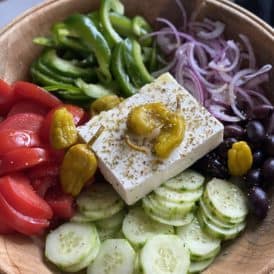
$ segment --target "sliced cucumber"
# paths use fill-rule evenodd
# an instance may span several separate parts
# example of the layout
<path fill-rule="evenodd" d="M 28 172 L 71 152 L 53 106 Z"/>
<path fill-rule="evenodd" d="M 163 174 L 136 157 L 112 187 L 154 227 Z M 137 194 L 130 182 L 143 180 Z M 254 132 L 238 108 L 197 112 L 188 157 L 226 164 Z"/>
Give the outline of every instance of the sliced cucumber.
<path fill-rule="evenodd" d="M 62 270 L 66 272 L 77 272 L 84 269 L 88 267 L 96 257 L 99 251 L 100 247 L 100 241 L 99 237 L 96 237 L 96 241 L 94 244 L 92 249 L 89 253 L 86 258 L 85 258 L 80 262 L 78 264 L 72 265 L 68 267 L 63 267 L 63 269 Z"/>
<path fill-rule="evenodd" d="M 81 211 L 83 215 L 93 221 L 96 221 L 101 220 L 106 218 L 110 218 L 112 216 L 116 214 L 123 209 L 125 205 L 123 201 L 120 199 L 110 206 L 112 207 L 107 208 L 98 210 L 90 211 L 89 210 Z"/>
<path fill-rule="evenodd" d="M 204 200 L 213 210 L 219 218 L 226 222 L 230 222 L 237 223 L 242 222 L 245 218 L 248 212 L 248 210 L 246 198 L 240 188 L 233 184 L 224 180 L 214 178 L 206 185 L 206 189 L 204 195 Z"/>
<path fill-rule="evenodd" d="M 209 265 L 211 265 L 215 258 L 216 257 L 208 259 L 207 260 L 199 261 L 191 261 L 190 268 L 189 266 L 189 271 L 188 273 L 190 274 L 199 273 L 206 269 Z"/>
<path fill-rule="evenodd" d="M 190 223 L 194 217 L 193 213 L 189 213 L 183 217 L 179 218 L 166 218 L 159 216 L 158 212 L 156 212 L 151 208 L 147 205 L 145 203 L 143 207 L 145 212 L 150 218 L 160 223 L 169 225 L 174 226 L 182 226 L 186 225 Z"/>
<path fill-rule="evenodd" d="M 99 228 L 110 229 L 115 229 L 115 230 L 120 228 L 123 222 L 123 220 L 125 216 L 126 212 L 125 210 L 122 210 L 120 211 L 114 215 L 108 218 L 100 220 L 96 222 L 96 226 Z"/>
<path fill-rule="evenodd" d="M 118 195 L 111 186 L 111 185 L 104 183 L 96 184 L 92 185 L 91 189 L 82 193 L 77 199 L 77 204 L 81 212 L 91 211 L 95 211 L 103 209 L 107 209 L 117 202 L 120 198 Z"/>
<path fill-rule="evenodd" d="M 158 188 L 154 191 L 156 194 L 156 195 L 163 199 L 165 199 L 169 201 L 178 203 L 187 202 L 195 202 L 198 200 L 199 200 L 203 193 L 203 188 L 199 188 L 195 190 L 186 190 L 188 191 L 174 190 L 170 189 L 164 186 Z"/>
<path fill-rule="evenodd" d="M 193 257 L 202 259 L 202 260 L 211 258 L 213 256 L 219 251 L 221 242 L 220 240 L 210 236 L 210 235 L 204 233 L 200 226 L 199 222 L 195 217 L 192 222 L 188 225 L 181 227 L 177 227 L 176 230 L 178 236 L 182 239 L 185 244 L 189 249 L 191 255 L 191 259 Z"/>
<path fill-rule="evenodd" d="M 203 200 L 204 199 L 200 199 L 199 204 L 200 205 L 199 209 L 201 212 L 205 217 L 205 218 L 217 226 L 221 227 L 222 228 L 232 228 L 236 225 L 231 223 L 225 222 L 221 220 L 216 216 L 214 214 L 211 210 L 206 204 Z"/>
<path fill-rule="evenodd" d="M 67 268 L 81 263 L 89 254 L 94 248 L 98 248 L 98 234 L 95 226 L 91 224 L 67 223 L 62 225 L 55 230 L 49 233 L 46 240 L 45 249 L 45 256 L 52 262 L 56 265 L 63 268 Z M 94 254 L 95 256 L 98 254 Z"/>
<path fill-rule="evenodd" d="M 235 238 L 242 230 L 244 230 L 246 224 L 245 222 L 237 224 L 233 228 L 229 229 L 222 228 L 215 225 L 208 220 L 198 211 L 197 213 L 197 217 L 201 226 L 204 231 L 212 236 L 217 238 L 221 240 L 226 240 Z"/>
<path fill-rule="evenodd" d="M 187 169 L 175 177 L 174 177 L 167 181 L 164 185 L 165 186 L 171 189 L 176 190 L 194 190 L 202 187 L 203 183 L 204 185 L 205 178 L 199 173 L 190 169 Z"/>
<path fill-rule="evenodd" d="M 80 223 L 88 223 L 92 221 L 91 219 L 83 215 L 82 213 L 78 212 L 71 218 L 72 223 L 73 222 Z"/>
<path fill-rule="evenodd" d="M 136 255 L 134 250 L 131 246 L 126 240 L 122 239 L 112 239 L 110 240 L 106 240 L 101 246 L 99 253 L 93 263 L 88 267 L 87 274 L 132 274 L 134 270 L 134 264 Z"/>
<path fill-rule="evenodd" d="M 115 238 L 117 237 L 115 237 L 118 231 L 119 231 L 119 227 L 118 229 L 108 228 L 98 228 L 98 232 L 99 236 L 101 242 L 104 242 L 106 240 Z"/>
<path fill-rule="evenodd" d="M 184 216 L 192 210 L 195 204 L 193 203 L 176 203 L 162 199 L 158 197 L 154 194 L 151 194 L 143 198 L 143 203 L 150 203 L 151 207 L 162 216 L 166 218 L 179 218 Z"/>
<path fill-rule="evenodd" d="M 122 229 L 123 233 L 128 240 L 135 246 L 140 246 L 144 245 L 147 240 L 153 236 L 160 234 L 174 234 L 174 230 L 173 226 L 168 225 L 159 223 L 149 218 L 141 207 L 130 210 L 130 211 L 124 219 Z"/>
<path fill-rule="evenodd" d="M 187 274 L 190 264 L 190 257 L 188 249 L 184 245 L 183 241 L 179 237 L 175 235 L 158 235 L 149 239 L 141 251 L 140 256 L 140 263 L 144 274 Z"/>

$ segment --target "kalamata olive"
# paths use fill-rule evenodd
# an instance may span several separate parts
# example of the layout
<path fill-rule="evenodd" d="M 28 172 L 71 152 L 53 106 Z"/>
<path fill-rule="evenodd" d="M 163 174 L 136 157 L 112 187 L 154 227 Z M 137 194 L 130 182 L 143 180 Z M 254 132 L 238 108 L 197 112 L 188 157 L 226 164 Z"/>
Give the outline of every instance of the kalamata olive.
<path fill-rule="evenodd" d="M 229 178 L 229 174 L 228 169 L 226 163 L 226 161 L 222 161 L 222 159 L 218 156 L 216 152 L 213 152 L 208 154 L 198 161 L 194 166 L 195 169 L 205 175 L 207 175 L 223 179 Z"/>
<path fill-rule="evenodd" d="M 262 150 L 258 149 L 254 151 L 253 154 L 253 167 L 260 167 L 262 164 L 265 158 L 264 152 Z"/>
<path fill-rule="evenodd" d="M 249 202 L 250 207 L 252 212 L 259 218 L 262 219 L 266 217 L 269 207 L 269 201 L 265 191 L 259 187 L 257 186 L 255 186 L 250 189 L 248 194 Z"/>
<path fill-rule="evenodd" d="M 263 175 L 265 180 L 270 181 L 274 181 L 274 158 L 268 158 L 263 164 L 262 169 Z"/>
<path fill-rule="evenodd" d="M 248 138 L 251 142 L 256 143 L 263 141 L 265 137 L 265 131 L 264 127 L 261 122 L 253 120 L 253 121 L 248 122 L 247 126 L 246 127 L 247 134 Z"/>
<path fill-rule="evenodd" d="M 245 133 L 244 129 L 241 126 L 234 124 L 230 125 L 228 125 L 224 127 L 224 136 L 225 138 L 234 137 L 242 137 Z"/>
<path fill-rule="evenodd" d="M 254 107 L 253 112 L 253 117 L 254 117 L 258 119 L 264 119 L 268 117 L 269 117 L 269 116 L 274 109 L 274 107 L 270 105 L 266 105 L 265 103 L 265 105 L 261 105 L 256 107 Z"/>
<path fill-rule="evenodd" d="M 217 152 L 220 156 L 221 157 L 225 159 L 227 159 L 227 155 L 228 151 L 237 140 L 236 138 L 230 137 L 232 138 L 227 138 L 221 143 L 217 149 Z"/>
<path fill-rule="evenodd" d="M 244 178 L 247 186 L 250 187 L 256 186 L 260 186 L 260 185 L 262 182 L 263 177 L 261 169 L 252 169 L 246 174 Z"/>
<path fill-rule="evenodd" d="M 267 136 L 265 140 L 265 151 L 268 156 L 274 156 L 274 136 L 273 134 L 268 136 Z"/>

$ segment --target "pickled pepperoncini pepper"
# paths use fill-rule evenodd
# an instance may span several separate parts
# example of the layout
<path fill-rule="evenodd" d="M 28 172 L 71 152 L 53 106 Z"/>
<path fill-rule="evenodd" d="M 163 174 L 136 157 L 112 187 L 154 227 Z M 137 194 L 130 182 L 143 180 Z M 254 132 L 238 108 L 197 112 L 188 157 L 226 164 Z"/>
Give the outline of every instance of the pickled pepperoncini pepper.
<path fill-rule="evenodd" d="M 127 126 L 130 131 L 134 134 L 141 137 L 149 137 L 156 130 L 160 130 L 154 141 L 153 148 L 154 153 L 160 158 L 167 158 L 170 154 L 182 141 L 184 137 L 185 129 L 185 121 L 183 117 L 179 114 L 177 112 L 173 112 L 167 109 L 166 106 L 161 103 L 152 103 L 148 104 L 142 105 L 136 107 L 132 109 L 128 116 L 127 122 Z"/>

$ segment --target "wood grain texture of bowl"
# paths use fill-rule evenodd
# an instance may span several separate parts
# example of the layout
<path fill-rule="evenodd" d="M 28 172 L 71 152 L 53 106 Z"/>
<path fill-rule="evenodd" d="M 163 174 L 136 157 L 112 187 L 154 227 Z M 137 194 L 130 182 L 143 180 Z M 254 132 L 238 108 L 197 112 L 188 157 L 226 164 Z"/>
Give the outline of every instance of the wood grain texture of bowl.
<path fill-rule="evenodd" d="M 34 37 L 48 34 L 52 24 L 63 19 L 70 14 L 77 12 L 86 12 L 98 8 L 100 0 L 51 0 L 44 3 L 21 16 L 0 32 L 0 77 L 10 82 L 20 79 L 28 79 L 29 67 L 32 62 L 41 52 L 41 48 L 31 43 Z M 250 221 L 246 230 L 239 238 L 227 245 L 211 267 L 204 272 L 208 274 L 269 274 L 274 273 L 274 210 L 272 206 L 267 218 L 263 222 L 256 224 Z M 273 29 L 255 16 L 232 3 L 225 0 L 186 0 L 183 1 L 189 12 L 195 10 L 198 18 L 207 17 L 225 22 L 227 26 L 227 37 L 237 39 L 239 33 L 243 33 L 249 36 L 255 49 L 260 64 L 269 63 L 274 64 L 274 50 Z M 46 263 L 43 258 L 43 241 L 38 242 L 19 235 L 11 236 L 0 236 L 0 273 L 7 274 L 46 274 L 58 272 Z M 163 16 L 178 21 L 181 16 L 174 0 L 151 0 L 147 1 L 125 0 L 126 12 L 129 15 L 142 14 L 153 24 L 157 16 Z M 274 78 L 272 73 L 270 90 L 273 90 Z"/>

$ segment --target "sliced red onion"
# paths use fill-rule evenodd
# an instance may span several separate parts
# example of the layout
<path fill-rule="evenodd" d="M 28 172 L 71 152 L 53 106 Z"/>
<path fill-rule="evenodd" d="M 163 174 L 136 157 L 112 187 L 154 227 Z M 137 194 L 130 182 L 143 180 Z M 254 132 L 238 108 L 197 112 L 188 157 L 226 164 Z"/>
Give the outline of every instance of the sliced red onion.
<path fill-rule="evenodd" d="M 245 46 L 247 50 L 249 57 L 249 67 L 253 69 L 257 68 L 256 67 L 256 60 L 253 48 L 249 39 L 246 35 L 242 34 L 239 34 L 240 39 L 241 39 Z"/>
<path fill-rule="evenodd" d="M 253 114 L 252 112 L 253 117 L 257 118 L 258 119 L 264 119 L 269 116 L 273 111 L 274 113 L 274 106 L 263 104 L 264 105 L 257 106 L 253 108 Z"/>
<path fill-rule="evenodd" d="M 177 58 L 173 58 L 173 60 L 171 62 L 167 63 L 167 65 L 161 69 L 152 73 L 153 77 L 157 77 L 164 73 L 169 71 L 175 66 L 177 62 Z"/>
<path fill-rule="evenodd" d="M 225 113 L 226 109 L 225 107 L 218 105 L 212 105 L 214 104 L 210 105 L 208 109 L 211 113 L 213 115 L 218 119 L 224 122 L 233 122 L 231 123 L 239 122 L 240 120 L 240 118 L 236 116 L 232 116 Z"/>
<path fill-rule="evenodd" d="M 198 32 L 197 36 L 200 38 L 207 40 L 211 40 L 215 39 L 219 37 L 223 34 L 225 27 L 225 26 L 222 22 L 218 21 L 214 22 L 215 29 L 214 30 L 210 32 L 202 31 Z"/>
<path fill-rule="evenodd" d="M 226 83 L 224 84 L 218 88 L 214 89 L 209 88 L 207 89 L 213 96 L 217 93 L 221 93 L 225 92 L 228 88 L 228 84 Z"/>
<path fill-rule="evenodd" d="M 200 73 L 204 75 L 207 75 L 208 73 L 209 72 L 199 66 L 196 61 L 194 55 L 194 51 L 195 45 L 194 43 L 190 43 L 189 46 L 189 51 L 190 65 L 194 71 L 198 71 Z"/>
<path fill-rule="evenodd" d="M 252 96 L 258 98 L 260 101 L 261 99 L 261 102 L 268 105 L 272 105 L 270 101 L 269 99 L 268 101 L 268 98 L 262 94 L 258 92 L 251 90 L 247 89 L 249 90 L 245 90 L 246 92 L 247 93 Z"/>

